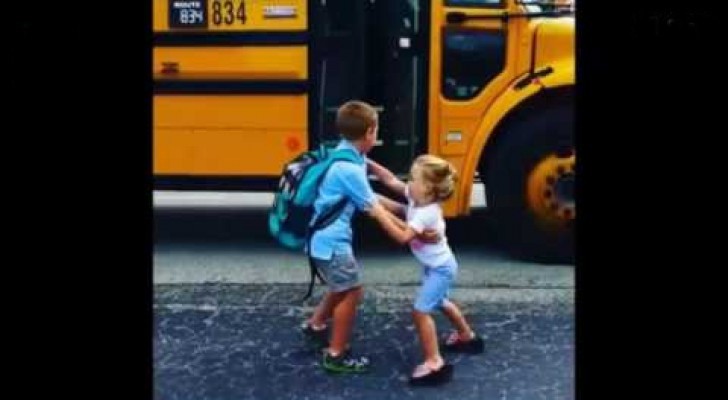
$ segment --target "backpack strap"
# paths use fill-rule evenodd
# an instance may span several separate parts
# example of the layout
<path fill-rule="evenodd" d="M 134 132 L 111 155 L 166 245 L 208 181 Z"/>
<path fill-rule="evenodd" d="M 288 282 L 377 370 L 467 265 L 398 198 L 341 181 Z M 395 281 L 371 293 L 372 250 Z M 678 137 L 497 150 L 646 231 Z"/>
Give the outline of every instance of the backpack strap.
<path fill-rule="evenodd" d="M 302 300 L 303 302 L 311 296 L 315 282 L 315 278 L 318 277 L 320 283 L 326 284 L 325 281 L 315 266 L 311 252 L 311 246 L 313 235 L 315 232 L 328 226 L 336 220 L 341 214 L 348 203 L 347 198 L 343 198 L 324 213 L 322 213 L 320 218 L 317 218 L 313 225 L 309 229 L 307 236 L 309 265 L 311 274 L 308 290 Z"/>

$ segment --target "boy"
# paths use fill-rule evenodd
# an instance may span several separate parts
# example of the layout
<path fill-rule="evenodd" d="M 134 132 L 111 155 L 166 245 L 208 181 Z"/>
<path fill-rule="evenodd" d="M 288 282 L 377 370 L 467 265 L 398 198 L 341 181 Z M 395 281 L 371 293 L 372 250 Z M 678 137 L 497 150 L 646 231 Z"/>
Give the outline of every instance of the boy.
<path fill-rule="evenodd" d="M 349 101 L 338 109 L 336 119 L 336 128 L 343 138 L 336 149 L 353 151 L 357 155 L 358 163 L 337 162 L 332 165 L 322 181 L 314 207 L 314 220 L 325 210 L 331 209 L 341 198 L 346 198 L 347 204 L 336 220 L 323 229 L 316 231 L 312 237 L 308 251 L 315 266 L 326 282 L 328 291 L 316 308 L 312 316 L 302 326 L 303 333 L 324 347 L 323 368 L 332 372 L 357 373 L 366 372 L 369 366 L 369 359 L 363 356 L 355 357 L 348 350 L 348 343 L 358 306 L 363 293 L 360 277 L 360 267 L 353 254 L 351 221 L 355 211 L 368 212 L 376 202 L 377 198 L 367 180 L 365 155 L 373 148 L 377 138 L 378 118 L 376 111 L 368 104 L 358 101 Z M 333 317 L 331 340 L 329 344 L 326 322 L 329 317 Z"/>

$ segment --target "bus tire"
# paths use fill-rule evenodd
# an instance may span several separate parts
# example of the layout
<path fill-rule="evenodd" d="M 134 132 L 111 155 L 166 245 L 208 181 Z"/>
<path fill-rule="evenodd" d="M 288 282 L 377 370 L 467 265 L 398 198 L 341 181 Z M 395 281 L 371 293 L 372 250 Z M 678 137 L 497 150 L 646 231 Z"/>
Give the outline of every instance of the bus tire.
<path fill-rule="evenodd" d="M 553 263 L 571 263 L 574 259 L 575 202 L 574 197 L 575 175 L 575 154 L 573 138 L 573 107 L 570 103 L 544 107 L 522 114 L 515 120 L 510 121 L 499 134 L 493 150 L 487 154 L 487 162 L 482 165 L 480 173 L 485 177 L 488 210 L 496 229 L 496 238 L 514 255 L 533 261 Z"/>

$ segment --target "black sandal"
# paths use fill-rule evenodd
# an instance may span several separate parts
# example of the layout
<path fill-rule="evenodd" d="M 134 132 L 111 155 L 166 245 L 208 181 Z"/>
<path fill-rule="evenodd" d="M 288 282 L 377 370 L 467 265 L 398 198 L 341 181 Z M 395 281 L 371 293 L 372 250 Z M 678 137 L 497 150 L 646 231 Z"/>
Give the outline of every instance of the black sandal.
<path fill-rule="evenodd" d="M 452 378 L 454 367 L 452 364 L 445 364 L 437 370 L 432 370 L 424 364 L 419 366 L 426 368 L 430 371 L 425 375 L 417 377 L 410 377 L 409 381 L 410 385 L 417 386 L 437 386 L 449 382 Z"/>
<path fill-rule="evenodd" d="M 479 354 L 484 352 L 484 340 L 476 334 L 472 339 L 465 340 L 459 335 L 457 331 L 453 331 L 440 345 L 443 350 L 449 352 L 456 352 L 472 354 Z"/>

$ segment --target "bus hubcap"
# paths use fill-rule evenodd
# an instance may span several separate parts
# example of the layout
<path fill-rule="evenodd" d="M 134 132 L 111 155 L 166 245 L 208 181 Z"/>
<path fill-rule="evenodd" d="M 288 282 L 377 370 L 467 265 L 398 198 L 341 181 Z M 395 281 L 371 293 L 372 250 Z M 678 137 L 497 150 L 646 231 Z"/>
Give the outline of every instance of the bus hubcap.
<path fill-rule="evenodd" d="M 551 226 L 563 226 L 572 222 L 576 217 L 575 194 L 575 154 L 572 150 L 564 154 L 550 154 L 540 160 L 535 166 L 529 175 L 527 185 L 527 199 L 529 208 L 537 215 L 539 220 Z"/>

